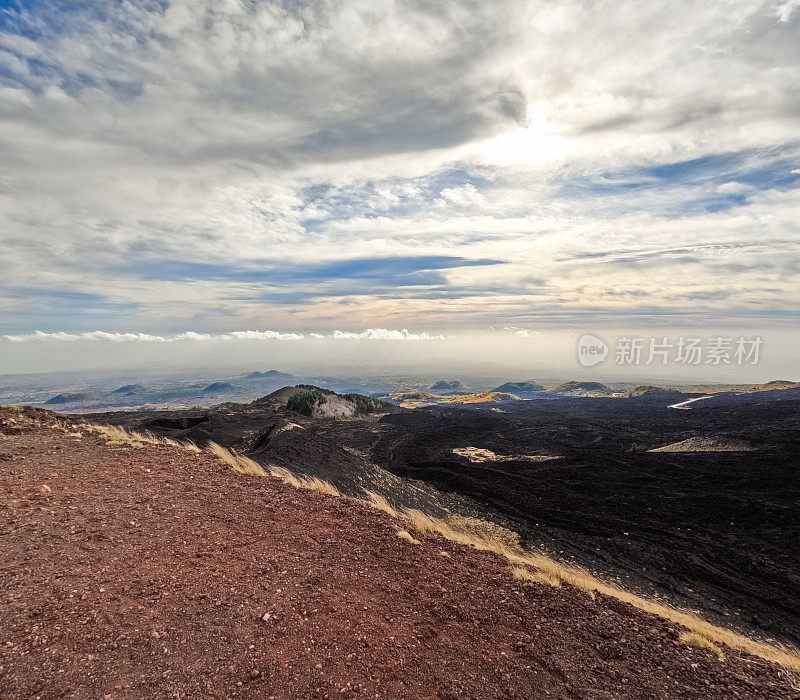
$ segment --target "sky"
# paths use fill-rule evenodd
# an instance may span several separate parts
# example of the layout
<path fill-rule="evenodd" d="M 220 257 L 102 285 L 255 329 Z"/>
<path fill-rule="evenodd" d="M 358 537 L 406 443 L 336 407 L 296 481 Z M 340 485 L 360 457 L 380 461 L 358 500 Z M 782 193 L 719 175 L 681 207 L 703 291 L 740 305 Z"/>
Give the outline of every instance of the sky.
<path fill-rule="evenodd" d="M 95 363 L 124 343 L 152 344 L 187 333 L 209 339 L 234 332 L 233 342 L 280 343 L 312 338 L 386 344 L 497 333 L 498 343 L 550 333 L 678 333 L 679 329 L 779 336 L 783 355 L 797 342 L 800 288 L 800 0 L 689 2 L 588 1 L 260 0 L 0 0 L 0 350 L 10 368 L 30 370 L 30 346 L 46 344 L 56 366 L 60 346 L 77 341 Z"/>

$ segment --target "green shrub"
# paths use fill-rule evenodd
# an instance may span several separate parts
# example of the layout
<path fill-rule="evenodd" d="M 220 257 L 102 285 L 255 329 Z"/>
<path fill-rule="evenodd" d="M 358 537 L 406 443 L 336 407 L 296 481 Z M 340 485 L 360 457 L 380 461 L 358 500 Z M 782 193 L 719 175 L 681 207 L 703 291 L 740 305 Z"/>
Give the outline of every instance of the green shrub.
<path fill-rule="evenodd" d="M 312 385 L 297 385 L 304 389 L 290 397 L 287 402 L 287 408 L 303 415 L 311 416 L 315 407 L 326 402 L 328 396 L 338 396 L 333 391 Z M 343 398 L 355 404 L 357 413 L 369 413 L 379 409 L 393 407 L 390 403 L 359 394 L 352 393 L 343 395 Z"/>
<path fill-rule="evenodd" d="M 362 413 L 369 413 L 382 408 L 391 407 L 393 404 L 370 397 L 353 393 L 344 395 L 344 398 L 351 401 L 356 404 L 357 412 Z"/>
<path fill-rule="evenodd" d="M 303 385 L 309 387 L 295 394 L 288 399 L 287 404 L 288 408 L 302 415 L 311 416 L 314 409 L 317 405 L 327 402 L 327 395 L 335 394 L 334 392 L 309 385 Z"/>

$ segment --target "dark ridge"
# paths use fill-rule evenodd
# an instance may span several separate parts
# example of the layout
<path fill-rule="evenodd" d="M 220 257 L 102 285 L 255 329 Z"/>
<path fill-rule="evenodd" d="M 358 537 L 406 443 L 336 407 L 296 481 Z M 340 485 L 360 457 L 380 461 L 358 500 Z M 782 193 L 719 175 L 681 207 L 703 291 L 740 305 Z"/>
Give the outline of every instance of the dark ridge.
<path fill-rule="evenodd" d="M 216 393 L 233 390 L 234 388 L 231 384 L 224 382 L 214 382 L 208 386 L 203 389 L 203 392 L 210 393 Z"/>
<path fill-rule="evenodd" d="M 145 391 L 145 387 L 139 384 L 127 384 L 119 387 L 111 392 L 113 394 L 118 394 L 129 395 Z"/>
<path fill-rule="evenodd" d="M 83 401 L 89 399 L 89 395 L 85 393 L 80 392 L 76 393 L 61 393 L 45 401 L 45 404 L 52 405 L 69 403 Z"/>

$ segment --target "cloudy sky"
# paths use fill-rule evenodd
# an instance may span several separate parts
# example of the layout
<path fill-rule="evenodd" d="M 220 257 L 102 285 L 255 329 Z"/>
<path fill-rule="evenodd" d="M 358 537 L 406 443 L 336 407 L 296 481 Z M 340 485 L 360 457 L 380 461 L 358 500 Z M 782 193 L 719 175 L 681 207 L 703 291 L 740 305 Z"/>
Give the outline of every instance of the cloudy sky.
<path fill-rule="evenodd" d="M 467 329 L 614 327 L 797 326 L 800 282 L 800 0 L 687 2 L 594 1 L 374 0 L 0 0 L 0 333 L 141 333 L 160 336 L 252 330 L 307 334 L 362 333 L 368 328 L 437 336 Z"/>

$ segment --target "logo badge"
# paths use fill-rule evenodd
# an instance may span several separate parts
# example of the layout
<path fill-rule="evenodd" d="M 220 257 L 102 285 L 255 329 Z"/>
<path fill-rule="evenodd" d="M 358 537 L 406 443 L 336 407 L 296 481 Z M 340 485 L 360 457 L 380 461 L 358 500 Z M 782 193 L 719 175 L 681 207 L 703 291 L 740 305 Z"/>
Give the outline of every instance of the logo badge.
<path fill-rule="evenodd" d="M 579 338 L 578 345 L 578 360 L 583 367 L 592 367 L 604 361 L 608 353 L 608 346 L 604 341 L 591 334 L 584 334 Z"/>

